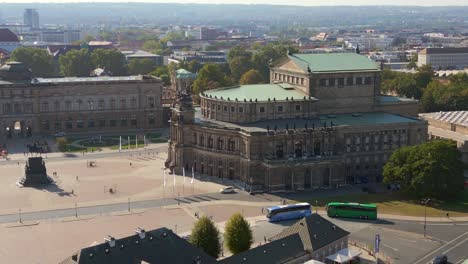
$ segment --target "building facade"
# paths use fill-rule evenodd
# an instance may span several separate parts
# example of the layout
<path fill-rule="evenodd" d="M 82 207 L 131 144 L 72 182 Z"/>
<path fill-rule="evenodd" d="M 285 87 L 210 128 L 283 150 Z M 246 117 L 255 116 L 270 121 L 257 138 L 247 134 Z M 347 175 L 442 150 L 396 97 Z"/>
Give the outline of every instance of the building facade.
<path fill-rule="evenodd" d="M 144 76 L 63 78 L 46 78 L 28 79 L 26 75 L 13 75 L 14 72 L 21 72 L 20 65 L 7 64 L 0 68 L 0 125 L 2 129 L 1 136 L 10 137 L 17 135 L 27 136 L 36 133 L 76 132 L 145 129 L 161 127 L 163 123 L 161 98 L 162 94 L 162 84 L 160 79 Z"/>
<path fill-rule="evenodd" d="M 449 69 L 463 69 L 468 66 L 468 48 L 427 48 L 418 53 L 418 61 L 417 63 L 418 67 L 425 65 L 431 65 L 434 70 Z"/>
<path fill-rule="evenodd" d="M 416 118 L 418 102 L 413 100 L 380 95 L 380 72 L 375 63 L 360 55 L 343 53 L 339 54 L 306 54 L 290 55 L 271 66 L 271 84 L 237 86 L 206 91 L 200 95 L 201 101 L 200 108 L 193 108 L 190 95 L 181 94 L 172 112 L 171 129 L 167 166 L 178 174 L 182 168 L 192 168 L 198 173 L 216 177 L 240 180 L 251 190 L 279 191 L 335 187 L 349 183 L 382 181 L 382 167 L 393 151 L 402 146 L 417 144 L 426 139 L 427 123 Z"/>
<path fill-rule="evenodd" d="M 462 159 L 465 164 L 468 164 L 468 111 L 451 111 L 450 112 L 446 112 L 424 113 L 420 114 L 421 118 L 428 121 L 428 135 L 429 139 L 446 139 L 453 140 L 457 142 L 457 146 L 462 154 Z"/>
<path fill-rule="evenodd" d="M 32 29 L 37 29 L 40 27 L 39 22 L 39 14 L 36 9 L 25 9 L 23 15 L 23 20 L 24 24 Z"/>

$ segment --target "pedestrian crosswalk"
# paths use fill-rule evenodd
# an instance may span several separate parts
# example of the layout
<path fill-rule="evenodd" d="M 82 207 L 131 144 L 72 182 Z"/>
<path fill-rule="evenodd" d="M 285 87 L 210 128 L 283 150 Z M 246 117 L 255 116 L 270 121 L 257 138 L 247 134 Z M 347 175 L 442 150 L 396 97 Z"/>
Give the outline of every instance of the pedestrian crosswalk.
<path fill-rule="evenodd" d="M 192 196 L 175 198 L 174 200 L 175 200 L 181 203 L 187 204 L 203 202 L 210 201 L 221 200 L 212 196 L 206 195 L 195 195 L 197 196 Z"/>

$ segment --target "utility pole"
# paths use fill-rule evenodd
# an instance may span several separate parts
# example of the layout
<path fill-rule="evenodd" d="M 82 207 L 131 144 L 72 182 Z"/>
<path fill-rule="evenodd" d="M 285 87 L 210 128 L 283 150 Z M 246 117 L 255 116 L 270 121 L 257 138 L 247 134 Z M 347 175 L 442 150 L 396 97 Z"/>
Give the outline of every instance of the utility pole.
<path fill-rule="evenodd" d="M 431 199 L 427 198 L 423 200 L 423 202 L 425 207 L 424 214 L 425 212 L 424 217 L 424 237 L 426 237 L 426 233 L 427 221 L 427 205 L 430 200 Z"/>

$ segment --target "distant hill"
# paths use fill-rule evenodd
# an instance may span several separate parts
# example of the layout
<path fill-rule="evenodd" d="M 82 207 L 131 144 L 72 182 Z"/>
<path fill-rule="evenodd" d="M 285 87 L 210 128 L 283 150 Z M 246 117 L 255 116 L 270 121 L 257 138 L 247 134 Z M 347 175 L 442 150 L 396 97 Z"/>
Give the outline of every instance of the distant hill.
<path fill-rule="evenodd" d="M 100 23 L 117 25 L 121 23 L 158 24 L 242 24 L 263 22 L 273 25 L 287 26 L 300 25 L 319 27 L 346 27 L 359 25 L 364 26 L 396 27 L 409 26 L 414 27 L 420 25 L 428 28 L 435 27 L 441 27 L 466 26 L 468 19 L 468 7 L 422 7 L 400 6 L 339 6 L 317 7 L 262 5 L 232 5 L 186 4 L 136 3 L 40 3 L 22 4 L 0 3 L 0 15 L 5 21 L 15 17 L 21 21 L 24 8 L 37 8 L 40 14 L 41 24 L 96 24 Z"/>

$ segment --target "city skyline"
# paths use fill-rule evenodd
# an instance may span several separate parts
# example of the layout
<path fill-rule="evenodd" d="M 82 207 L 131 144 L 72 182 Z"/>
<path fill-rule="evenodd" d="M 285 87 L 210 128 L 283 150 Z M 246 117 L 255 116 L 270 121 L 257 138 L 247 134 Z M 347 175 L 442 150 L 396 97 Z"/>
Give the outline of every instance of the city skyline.
<path fill-rule="evenodd" d="M 185 0 L 181 1 L 169 0 L 140 0 L 134 1 L 130 0 L 101 0 L 97 1 L 81 0 L 54 0 L 50 1 L 38 0 L 9 0 L 5 1 L 0 1 L 0 3 L 33 3 L 31 4 L 40 3 L 96 3 L 100 2 L 115 3 L 171 3 L 194 4 L 258 4 L 281 5 L 314 6 L 394 6 L 463 6 L 468 5 L 468 0 L 449 0 L 441 2 L 432 0 L 431 1 L 419 0 L 412 1 L 410 2 L 402 0 L 382 0 L 378 5 L 374 1 L 366 0 L 357 0 L 353 1 L 347 0 L 340 0 L 328 1 L 326 5 L 317 0 L 295 0 L 291 1 L 279 0 L 222 0 L 213 1 L 207 0 Z"/>

